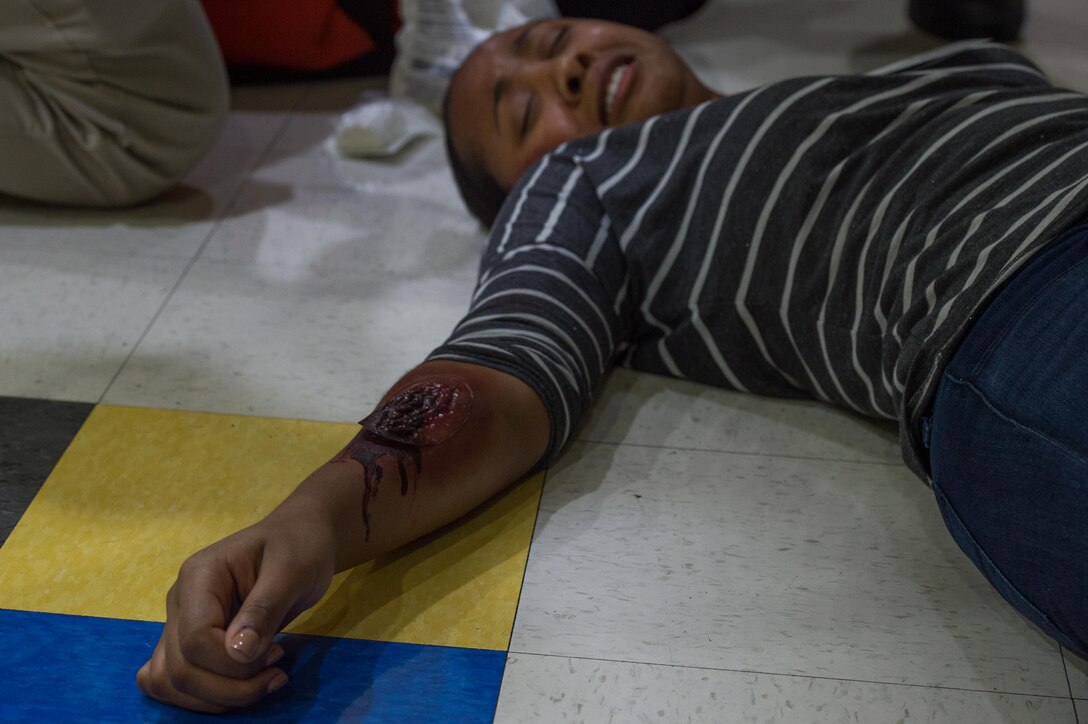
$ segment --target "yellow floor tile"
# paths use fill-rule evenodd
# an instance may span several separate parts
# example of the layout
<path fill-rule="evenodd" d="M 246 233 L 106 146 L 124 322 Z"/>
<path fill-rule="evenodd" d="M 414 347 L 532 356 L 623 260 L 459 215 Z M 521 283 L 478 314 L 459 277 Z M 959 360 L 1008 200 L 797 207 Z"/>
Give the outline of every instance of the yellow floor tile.
<path fill-rule="evenodd" d="M 106 406 L 96 407 L 0 552 L 0 608 L 162 621 L 164 596 L 185 556 L 259 518 L 279 502 L 309 472 L 336 453 L 358 428 L 354 425 Z M 335 636 L 504 650 L 507 646 L 541 490 L 542 475 L 513 488 L 461 522 L 385 558 L 338 575 L 324 600 L 296 621 L 288 630 Z"/>

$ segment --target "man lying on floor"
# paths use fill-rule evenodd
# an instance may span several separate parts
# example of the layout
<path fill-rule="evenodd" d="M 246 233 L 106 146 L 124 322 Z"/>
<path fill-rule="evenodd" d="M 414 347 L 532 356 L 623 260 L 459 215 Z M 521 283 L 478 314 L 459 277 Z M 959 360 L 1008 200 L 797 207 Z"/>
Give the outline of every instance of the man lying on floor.
<path fill-rule="evenodd" d="M 605 22 L 562 19 L 537 22 L 496 35 L 473 52 L 453 80 L 446 109 L 451 162 L 469 208 L 493 227 L 470 309 L 447 341 L 393 386 L 340 454 L 312 474 L 268 517 L 190 557 L 169 592 L 167 623 L 152 658 L 137 674 L 140 688 L 160 701 L 207 712 L 252 704 L 287 683 L 274 634 L 323 595 L 334 573 L 378 556 L 456 519 L 514 481 L 554 460 L 588 411 L 609 369 L 617 364 L 756 394 L 814 398 L 899 424 L 905 463 L 931 486 L 952 536 L 1007 600 L 1055 640 L 1083 655 L 1088 649 L 1088 323 L 1088 96 L 1054 88 L 1033 64 L 1002 46 L 978 43 L 951 46 L 867 75 L 788 79 L 725 98 L 705 86 L 664 42 L 649 33 Z"/>

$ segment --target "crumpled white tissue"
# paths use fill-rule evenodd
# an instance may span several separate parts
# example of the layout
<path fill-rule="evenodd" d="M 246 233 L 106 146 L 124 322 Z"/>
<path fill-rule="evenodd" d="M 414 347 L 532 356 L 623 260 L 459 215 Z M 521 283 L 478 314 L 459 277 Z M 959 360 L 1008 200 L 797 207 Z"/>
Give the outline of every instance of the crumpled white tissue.
<path fill-rule="evenodd" d="M 378 158 L 395 156 L 415 140 L 436 136 L 442 133 L 441 123 L 437 117 L 421 105 L 409 99 L 380 96 L 364 97 L 361 104 L 344 113 L 339 120 L 334 134 L 329 140 L 328 150 L 336 154 L 349 157 Z"/>

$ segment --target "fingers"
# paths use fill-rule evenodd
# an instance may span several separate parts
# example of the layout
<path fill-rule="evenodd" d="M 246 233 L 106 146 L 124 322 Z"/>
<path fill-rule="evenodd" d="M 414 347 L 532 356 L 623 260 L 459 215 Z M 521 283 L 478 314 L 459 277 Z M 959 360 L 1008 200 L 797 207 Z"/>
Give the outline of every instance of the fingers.
<path fill-rule="evenodd" d="M 287 676 L 281 669 L 271 666 L 283 656 L 283 649 L 277 644 L 272 645 L 263 659 L 244 665 L 232 661 L 223 648 L 224 630 L 213 626 L 204 627 L 212 641 L 210 646 L 201 642 L 203 637 L 189 634 L 190 645 L 183 646 L 180 641 L 177 583 L 167 595 L 168 619 L 152 657 L 137 673 L 137 684 L 146 695 L 160 702 L 201 712 L 216 713 L 251 705 L 287 683 Z M 203 660 L 212 659 L 213 668 L 209 668 L 195 662 L 189 655 L 194 653 Z M 228 675 L 221 673 L 226 668 L 236 673 Z"/>
<path fill-rule="evenodd" d="M 169 647 L 165 659 L 167 677 L 171 685 L 170 694 L 176 699 L 170 703 L 192 708 L 195 703 L 230 709 L 252 705 L 268 694 L 287 683 L 287 676 L 281 669 L 274 667 L 263 668 L 260 672 L 246 679 L 228 677 L 194 666 L 182 659 L 169 656 Z"/>
<path fill-rule="evenodd" d="M 167 662 L 168 645 L 161 640 L 152 657 L 137 673 L 137 684 L 146 695 L 162 703 L 207 713 L 220 713 L 236 708 L 252 705 L 268 694 L 277 690 L 287 683 L 287 676 L 279 668 L 269 668 L 246 680 L 233 679 L 192 667 L 173 670 Z M 168 636 L 164 630 L 164 639 Z"/>
<path fill-rule="evenodd" d="M 257 674 L 264 666 L 263 662 L 252 659 L 248 661 L 237 661 L 226 654 L 223 645 L 226 625 L 232 612 L 236 583 L 228 568 L 214 560 L 190 559 L 184 563 L 178 579 L 167 595 L 167 625 L 172 631 L 171 645 L 167 647 L 168 662 L 175 670 L 183 660 L 191 665 L 221 675 L 238 679 L 247 679 Z"/>
<path fill-rule="evenodd" d="M 227 654 L 240 665 L 266 660 L 273 637 L 300 609 L 299 593 L 306 588 L 299 579 L 309 577 L 289 566 L 264 567 L 227 629 L 225 640 Z"/>
<path fill-rule="evenodd" d="M 182 566 L 177 581 L 167 594 L 167 621 L 151 660 L 137 673 L 137 683 L 147 695 L 159 701 L 203 712 L 220 712 L 252 704 L 287 683 L 286 673 L 274 666 L 284 651 L 273 639 L 284 623 L 318 600 L 331 579 L 333 564 L 322 553 L 329 547 L 304 535 L 285 538 L 277 528 L 278 543 L 271 545 L 269 533 L 253 525 L 191 556 Z"/>

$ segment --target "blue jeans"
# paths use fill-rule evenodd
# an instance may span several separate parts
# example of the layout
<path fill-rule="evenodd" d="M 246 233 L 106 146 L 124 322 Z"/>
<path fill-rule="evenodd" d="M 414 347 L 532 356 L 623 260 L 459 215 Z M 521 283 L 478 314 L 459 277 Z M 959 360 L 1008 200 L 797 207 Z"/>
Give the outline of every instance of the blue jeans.
<path fill-rule="evenodd" d="M 934 493 L 945 521 L 956 542 L 1008 602 L 1050 636 L 1082 656 L 1088 656 L 1088 225 L 1082 225 L 1061 236 L 1013 277 L 977 319 L 943 374 L 930 417 L 922 423 L 927 430 Z"/>

